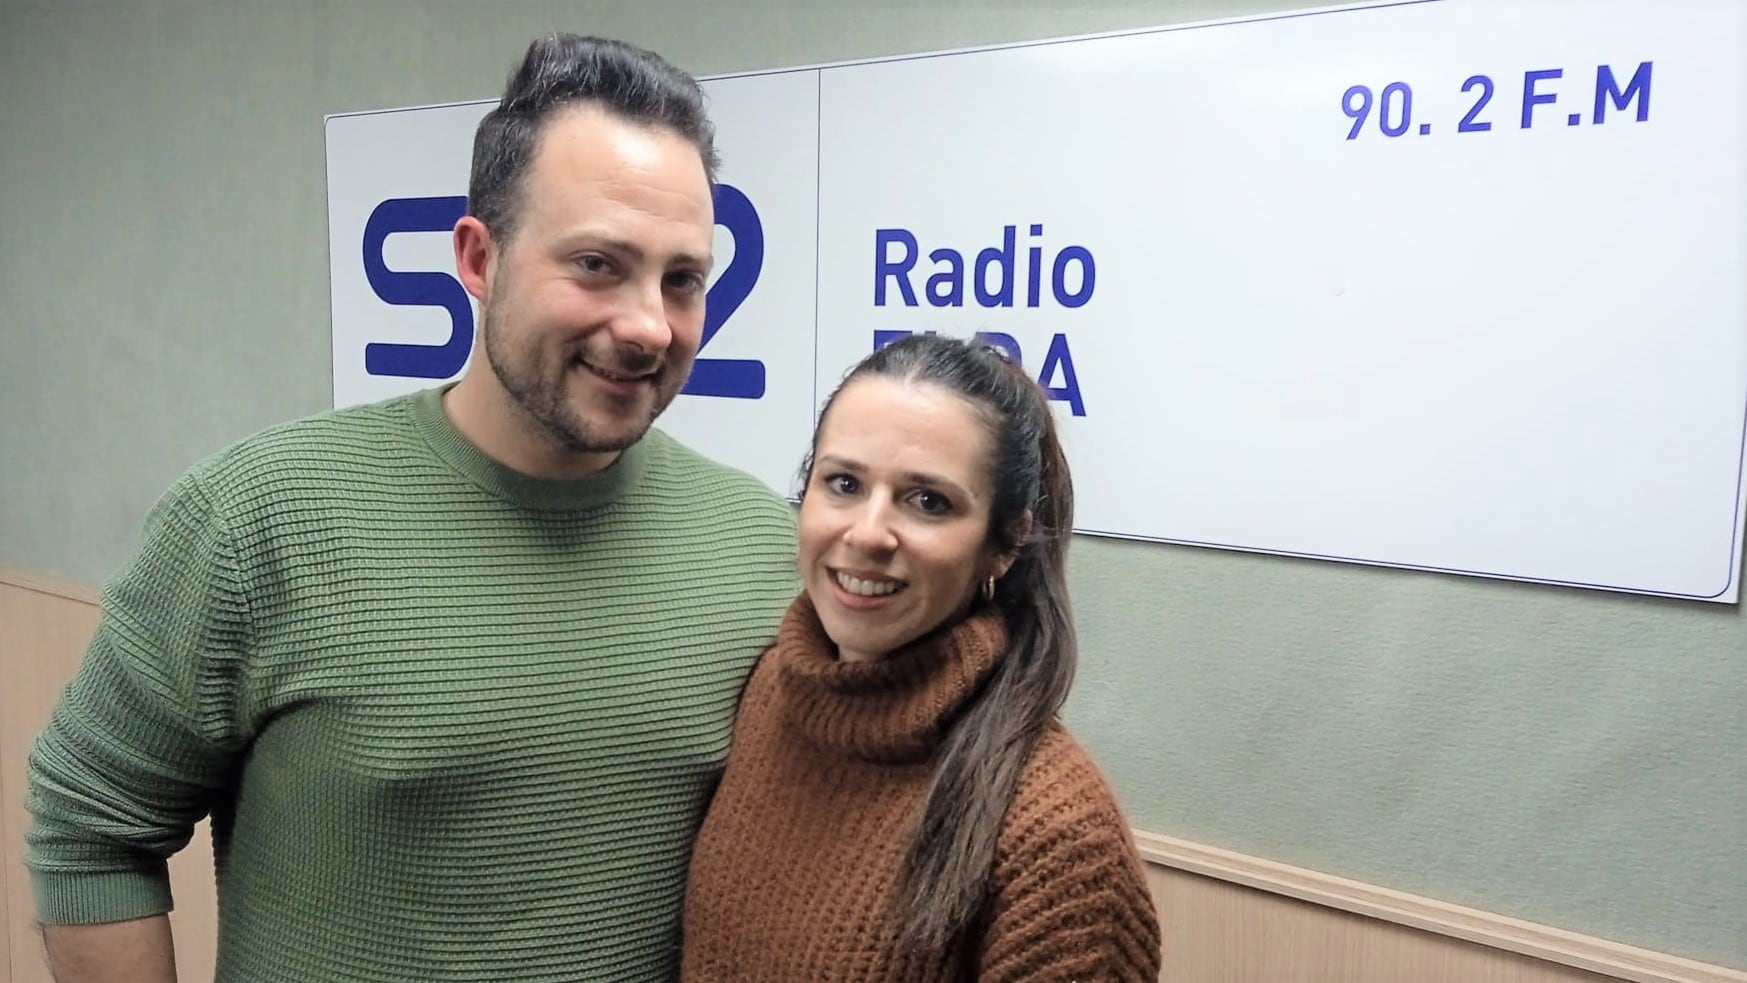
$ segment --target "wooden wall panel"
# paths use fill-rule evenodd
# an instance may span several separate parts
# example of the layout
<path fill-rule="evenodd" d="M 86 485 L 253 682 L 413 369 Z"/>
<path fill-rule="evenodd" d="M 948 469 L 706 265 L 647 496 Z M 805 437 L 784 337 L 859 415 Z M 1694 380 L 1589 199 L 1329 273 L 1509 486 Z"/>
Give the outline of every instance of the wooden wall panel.
<path fill-rule="evenodd" d="M 6 939 L 10 977 L 0 976 L 3 983 L 52 983 L 42 953 L 27 874 L 23 867 L 24 837 L 29 818 L 24 806 L 25 765 L 32 740 L 45 724 L 64 685 L 76 670 L 97 623 L 96 592 L 88 589 L 0 571 L 0 720 L 0 854 L 4 867 Z M 190 846 L 170 863 L 177 909 L 172 918 L 177 944 L 179 974 L 183 983 L 199 983 L 212 980 L 216 922 L 215 892 L 212 881 L 210 839 L 203 823 Z"/>
<path fill-rule="evenodd" d="M 1157 865 L 1149 865 L 1149 877 L 1161 915 L 1165 960 L 1161 980 L 1176 983 L 1509 983 L 1614 983 L 1615 979 L 1254 889 Z"/>
<path fill-rule="evenodd" d="M 1544 981 L 1617 980 L 1627 983 L 1747 983 L 1747 973 L 1648 950 L 1136 829 L 1137 846 L 1155 870 L 1170 870 L 1173 914 L 1164 919 L 1166 933 L 1182 944 L 1236 936 L 1240 942 L 1206 958 L 1191 944 L 1183 978 L 1317 980 L 1452 980 Z M 1254 964 L 1283 933 L 1295 933 L 1287 950 L 1293 971 Z M 1224 967 L 1232 976 L 1208 976 L 1209 965 Z"/>
<path fill-rule="evenodd" d="M 5 784 L 0 796 L 0 818 L 7 893 L 7 931 L 14 983 L 49 983 L 34 920 L 30 888 L 22 862 L 28 817 L 23 806 L 25 764 L 31 741 L 45 723 L 62 688 L 77 666 L 79 656 L 96 625 L 97 609 L 93 604 L 44 591 L 7 584 L 0 584 L 0 679 L 6 680 L 0 700 L 0 778 Z"/>

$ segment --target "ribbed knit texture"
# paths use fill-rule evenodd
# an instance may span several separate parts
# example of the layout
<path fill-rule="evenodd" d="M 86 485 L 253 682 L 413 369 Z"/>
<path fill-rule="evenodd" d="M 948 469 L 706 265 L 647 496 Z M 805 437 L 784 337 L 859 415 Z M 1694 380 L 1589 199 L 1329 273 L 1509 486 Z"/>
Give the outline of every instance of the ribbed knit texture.
<path fill-rule="evenodd" d="M 270 429 L 194 467 L 156 506 L 136 555 L 106 586 L 100 630 L 31 757 L 29 854 L 40 917 L 54 924 L 141 918 L 169 907 L 163 858 L 185 844 L 193 824 L 212 811 L 221 910 L 218 980 L 257 983 L 670 980 L 676 970 L 683 881 L 692 840 L 725 757 L 737 694 L 795 591 L 792 512 L 768 488 L 653 431 L 603 473 L 578 481 L 540 480 L 503 469 L 448 425 L 436 390 Z"/>
<path fill-rule="evenodd" d="M 1060 727 L 1051 728 L 1029 761 L 1001 827 L 986 909 L 978 927 L 949 952 L 930 957 L 901 950 L 896 899 L 899 873 L 940 742 L 1006 652 L 1001 616 L 989 608 L 878 663 L 841 663 L 804 594 L 790 607 L 775 647 L 761 660 L 743 698 L 729 763 L 695 848 L 686 901 L 683 980 L 699 983 L 880 983 L 1157 981 L 1161 935 L 1138 855 L 1114 796 L 1087 754 Z"/>

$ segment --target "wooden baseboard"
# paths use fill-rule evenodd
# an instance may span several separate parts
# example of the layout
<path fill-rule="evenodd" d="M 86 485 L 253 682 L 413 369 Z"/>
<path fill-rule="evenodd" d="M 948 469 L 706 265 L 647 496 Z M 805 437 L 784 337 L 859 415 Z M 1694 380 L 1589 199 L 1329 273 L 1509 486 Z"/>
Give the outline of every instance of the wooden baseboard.
<path fill-rule="evenodd" d="M 1134 832 L 1142 856 L 1148 862 L 1344 911 L 1636 983 L 1747 983 L 1746 973 L 1404 893 L 1173 838 L 1138 830 Z"/>
<path fill-rule="evenodd" d="M 18 570 L 0 567 L 0 584 L 5 584 L 27 590 L 94 605 L 100 603 L 100 590 L 89 586 L 24 572 Z"/>

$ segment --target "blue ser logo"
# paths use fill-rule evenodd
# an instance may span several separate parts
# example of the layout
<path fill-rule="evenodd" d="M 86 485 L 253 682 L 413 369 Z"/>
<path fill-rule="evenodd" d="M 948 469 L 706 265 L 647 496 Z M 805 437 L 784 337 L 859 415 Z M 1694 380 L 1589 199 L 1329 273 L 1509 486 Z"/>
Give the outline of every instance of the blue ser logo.
<path fill-rule="evenodd" d="M 372 342 L 365 346 L 365 370 L 370 375 L 444 380 L 458 373 L 465 364 L 473 343 L 475 327 L 470 299 L 459 281 L 449 274 L 429 271 L 396 271 L 388 269 L 382 255 L 386 239 L 395 233 L 448 232 L 465 212 L 465 196 L 394 198 L 380 202 L 366 221 L 361 245 L 365 277 L 378 298 L 391 305 L 443 308 L 450 317 L 450 337 L 438 346 Z M 702 352 L 751 293 L 761 272 L 764 255 L 764 231 L 755 207 L 741 191 L 721 183 L 714 187 L 716 222 L 729 230 L 735 245 L 734 257 L 707 293 L 705 319 L 698 358 L 683 394 L 744 399 L 760 399 L 766 390 L 766 370 L 762 360 L 705 357 Z"/>

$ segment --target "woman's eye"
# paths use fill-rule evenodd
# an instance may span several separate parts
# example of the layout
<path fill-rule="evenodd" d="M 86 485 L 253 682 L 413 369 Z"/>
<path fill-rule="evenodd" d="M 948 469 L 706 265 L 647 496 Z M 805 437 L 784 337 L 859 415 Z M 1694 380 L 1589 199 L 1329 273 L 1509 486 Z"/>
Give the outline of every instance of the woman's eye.
<path fill-rule="evenodd" d="M 829 475 L 825 480 L 826 486 L 832 491 L 839 494 L 851 494 L 855 492 L 858 486 L 856 479 L 852 476 L 844 474 Z"/>
<path fill-rule="evenodd" d="M 918 508 L 926 514 L 934 515 L 943 514 L 951 511 L 953 506 L 950 500 L 941 493 L 930 490 L 922 490 L 915 494 L 914 499 Z"/>

